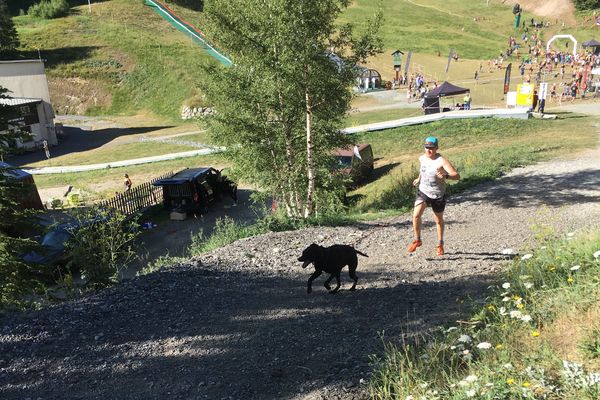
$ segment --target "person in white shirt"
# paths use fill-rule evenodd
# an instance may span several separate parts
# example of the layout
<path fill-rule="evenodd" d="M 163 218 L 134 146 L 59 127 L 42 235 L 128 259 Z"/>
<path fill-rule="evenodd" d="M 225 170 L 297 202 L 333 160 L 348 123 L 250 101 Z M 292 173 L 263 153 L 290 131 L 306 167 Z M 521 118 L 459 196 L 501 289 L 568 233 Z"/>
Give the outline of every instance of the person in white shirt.
<path fill-rule="evenodd" d="M 443 214 L 446 204 L 446 179 L 456 180 L 460 180 L 460 175 L 447 159 L 437 152 L 438 148 L 438 139 L 432 136 L 426 138 L 424 144 L 425 150 L 424 154 L 419 157 L 420 165 L 420 174 L 413 182 L 413 186 L 418 187 L 413 213 L 413 230 L 415 238 L 409 247 L 408 252 L 411 253 L 422 245 L 421 236 L 422 215 L 426 207 L 431 205 L 433 212 L 437 230 L 438 244 L 436 248 L 436 254 L 440 256 L 444 255 L 444 225 Z"/>

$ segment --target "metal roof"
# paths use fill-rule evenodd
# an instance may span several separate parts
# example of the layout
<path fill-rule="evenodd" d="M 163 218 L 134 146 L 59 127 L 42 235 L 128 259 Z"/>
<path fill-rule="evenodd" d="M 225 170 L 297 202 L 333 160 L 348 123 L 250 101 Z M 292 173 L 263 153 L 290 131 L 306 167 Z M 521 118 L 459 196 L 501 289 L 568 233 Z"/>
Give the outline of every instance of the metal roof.
<path fill-rule="evenodd" d="M 6 176 L 9 176 L 15 179 L 20 180 L 24 179 L 30 176 L 31 175 L 22 170 L 7 163 L 3 162 L 0 161 L 0 168 L 4 169 L 5 170 L 1 172 Z"/>
<path fill-rule="evenodd" d="M 350 157 L 354 155 L 354 146 L 350 146 L 347 148 L 339 148 L 334 150 L 333 153 L 335 156 Z M 359 152 L 363 150 L 367 147 L 371 145 L 366 143 L 362 143 L 360 144 L 356 144 L 356 148 L 357 147 Z"/>
<path fill-rule="evenodd" d="M 210 172 L 214 168 L 208 167 L 202 167 L 198 168 L 188 168 L 177 173 L 169 178 L 161 179 L 153 183 L 154 186 L 175 185 L 190 182 Z"/>
<path fill-rule="evenodd" d="M 8 106 L 16 106 L 28 104 L 35 104 L 43 101 L 41 100 L 43 99 L 35 98 L 0 98 L 0 104 Z"/>

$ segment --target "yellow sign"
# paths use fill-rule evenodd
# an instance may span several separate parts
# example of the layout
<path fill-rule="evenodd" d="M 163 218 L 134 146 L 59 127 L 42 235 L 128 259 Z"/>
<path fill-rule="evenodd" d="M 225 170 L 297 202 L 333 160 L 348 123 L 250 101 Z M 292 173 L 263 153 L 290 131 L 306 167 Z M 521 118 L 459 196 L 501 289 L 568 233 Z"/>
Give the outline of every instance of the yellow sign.
<path fill-rule="evenodd" d="M 520 106 L 533 107 L 534 95 L 535 91 L 534 88 L 534 84 L 527 83 L 523 84 L 517 84 L 517 92 L 516 105 Z"/>

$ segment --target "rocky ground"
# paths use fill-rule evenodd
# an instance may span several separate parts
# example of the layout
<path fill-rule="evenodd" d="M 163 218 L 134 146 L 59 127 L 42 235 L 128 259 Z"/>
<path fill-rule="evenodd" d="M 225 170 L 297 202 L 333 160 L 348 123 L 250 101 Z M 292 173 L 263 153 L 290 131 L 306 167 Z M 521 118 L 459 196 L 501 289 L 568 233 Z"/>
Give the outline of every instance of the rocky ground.
<path fill-rule="evenodd" d="M 447 256 L 434 256 L 435 230 L 429 209 L 424 219 L 424 245 L 411 257 L 405 251 L 412 238 L 409 215 L 346 227 L 307 229 L 293 232 L 273 233 L 243 240 L 160 272 L 131 280 L 94 295 L 43 310 L 3 315 L 0 331 L 0 399 L 164 399 L 368 399 L 369 359 L 383 350 L 383 341 L 401 342 L 406 336 L 429 331 L 439 324 L 452 323 L 466 314 L 464 299 L 481 299 L 506 261 L 503 249 L 527 250 L 536 226 L 548 225 L 564 233 L 598 225 L 600 215 L 600 150 L 594 149 L 573 157 L 515 170 L 504 177 L 453 197 L 447 207 Z M 349 292 L 350 279 L 343 275 L 342 291 L 332 296 L 322 286 L 324 276 L 315 281 L 313 294 L 306 294 L 306 282 L 311 271 L 302 269 L 297 259 L 303 248 L 313 242 L 328 245 L 336 243 L 352 244 L 370 256 L 360 258 L 358 291 Z"/>

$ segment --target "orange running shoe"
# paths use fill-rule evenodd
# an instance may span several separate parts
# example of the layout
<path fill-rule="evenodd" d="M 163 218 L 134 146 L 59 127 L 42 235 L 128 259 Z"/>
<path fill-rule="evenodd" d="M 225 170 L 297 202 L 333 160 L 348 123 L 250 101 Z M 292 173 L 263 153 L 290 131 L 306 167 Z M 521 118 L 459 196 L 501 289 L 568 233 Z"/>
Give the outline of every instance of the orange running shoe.
<path fill-rule="evenodd" d="M 442 244 L 439 244 L 436 248 L 436 255 L 439 256 L 443 256 L 444 254 L 444 248 Z"/>
<path fill-rule="evenodd" d="M 417 239 L 418 240 L 414 240 L 409 247 L 408 252 L 411 253 L 415 251 L 416 249 L 422 245 L 422 241 Z"/>

